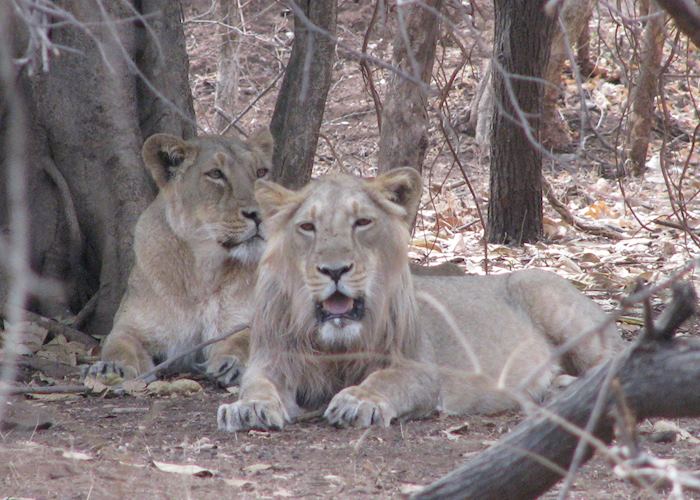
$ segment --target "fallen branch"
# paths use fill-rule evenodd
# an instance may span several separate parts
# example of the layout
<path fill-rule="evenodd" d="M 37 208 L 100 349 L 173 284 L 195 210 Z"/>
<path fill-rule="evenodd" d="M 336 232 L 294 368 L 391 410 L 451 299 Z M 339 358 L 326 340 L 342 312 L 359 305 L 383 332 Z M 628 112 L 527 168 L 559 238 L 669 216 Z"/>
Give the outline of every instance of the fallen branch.
<path fill-rule="evenodd" d="M 672 338 L 674 330 L 695 311 L 697 298 L 690 284 L 675 286 L 673 301 L 660 317 L 652 332 L 642 335 L 636 343 L 616 358 L 596 369 L 575 383 L 559 396 L 540 413 L 526 419 L 509 435 L 465 464 L 424 489 L 413 497 L 417 499 L 440 498 L 478 498 L 482 499 L 521 498 L 536 498 L 561 479 L 563 473 L 570 465 L 580 439 L 554 421 L 564 420 L 579 428 L 586 426 L 599 393 L 610 368 L 616 364 L 620 367 L 615 376 L 628 408 L 637 421 L 652 417 L 674 418 L 700 416 L 700 339 L 686 338 Z M 608 415 L 616 398 L 608 394 L 603 415 L 592 430 L 592 437 L 609 444 L 613 437 L 613 419 Z M 591 447 L 587 445 L 583 463 L 593 455 Z M 548 414 L 558 416 L 553 419 Z"/>
<path fill-rule="evenodd" d="M 600 236 L 615 240 L 621 240 L 625 238 L 621 233 L 611 228 L 589 223 L 573 215 L 564 204 L 555 197 L 552 187 L 543 175 L 542 178 L 543 192 L 553 209 L 558 212 L 564 221 L 577 229 L 593 235 Z"/>
<path fill-rule="evenodd" d="M 66 394 L 73 393 L 80 394 L 89 392 L 92 390 L 84 385 L 66 385 L 64 386 L 37 386 L 15 387 L 11 387 L 8 392 L 12 395 L 43 394 Z"/>
<path fill-rule="evenodd" d="M 81 331 L 54 320 L 29 311 L 22 311 L 23 319 L 37 324 L 42 327 L 47 329 L 49 333 L 54 336 L 58 335 L 62 335 L 70 341 L 75 341 L 83 344 L 90 348 L 98 346 L 99 342 L 91 336 Z"/>

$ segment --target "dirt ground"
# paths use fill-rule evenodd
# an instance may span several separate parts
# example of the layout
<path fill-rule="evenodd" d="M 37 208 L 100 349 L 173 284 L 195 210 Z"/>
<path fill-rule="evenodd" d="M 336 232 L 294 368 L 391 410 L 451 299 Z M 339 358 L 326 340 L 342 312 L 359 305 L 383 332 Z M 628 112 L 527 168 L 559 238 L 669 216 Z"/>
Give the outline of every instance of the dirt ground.
<path fill-rule="evenodd" d="M 334 429 L 320 420 L 295 424 L 280 432 L 223 433 L 217 430 L 215 414 L 220 403 L 232 400 L 231 395 L 208 386 L 204 391 L 188 397 L 156 398 L 110 398 L 74 396 L 67 400 L 50 402 L 12 401 L 13 405 L 22 405 L 23 422 L 28 423 L 40 412 L 39 419 L 53 418 L 56 423 L 47 430 L 17 429 L 3 432 L 0 442 L 0 497 L 53 498 L 157 498 L 180 499 L 294 497 L 351 498 L 394 498 L 403 496 L 436 479 L 510 431 L 522 417 L 517 415 L 465 418 L 433 418 L 393 425 L 386 429 Z M 608 462 L 598 457 L 583 468 L 571 493 L 572 499 L 653 498 L 663 494 L 646 493 L 612 475 Z M 642 424 L 641 444 L 660 458 L 676 458 L 683 469 L 700 469 L 700 457 L 696 445 L 687 441 L 656 443 L 649 440 L 649 424 Z M 195 474 L 160 471 L 155 463 L 198 466 L 208 470 Z M 682 420 L 678 424 L 695 436 L 700 435 L 700 421 Z M 551 493 L 544 498 L 556 498 Z"/>
<path fill-rule="evenodd" d="M 334 429 L 318 419 L 295 424 L 280 432 L 221 433 L 216 427 L 216 408 L 223 402 L 230 402 L 236 397 L 201 380 L 204 390 L 189 396 L 161 397 L 54 395 L 33 399 L 15 397 L 8 403 L 14 428 L 0 429 L 0 498 L 255 498 L 275 497 L 384 498 L 405 496 L 436 479 L 507 434 L 524 417 L 516 414 L 491 417 L 449 418 L 439 417 L 393 425 L 387 429 Z M 545 267 L 567 277 L 608 310 L 639 275 L 653 282 L 667 275 L 697 252 L 677 230 L 652 225 L 656 217 L 670 217 L 663 178 L 658 170 L 650 172 L 644 181 L 628 181 L 628 204 L 637 211 L 630 215 L 614 183 L 599 178 L 596 167 L 614 162 L 595 140 L 590 140 L 584 160 L 573 158 L 571 169 L 546 168 L 546 175 L 574 212 L 624 230 L 629 239 L 616 243 L 581 233 L 559 221 L 549 206 L 545 208 L 547 242 L 518 249 L 489 245 L 489 262 L 493 273 L 525 267 Z M 335 169 L 366 175 L 374 174 L 378 136 L 374 107 L 364 87 L 356 61 L 339 53 L 316 159 L 316 174 Z M 276 88 L 261 95 L 282 69 L 291 45 L 290 22 L 278 2 L 242 2 L 247 6 L 242 24 L 239 111 L 253 103 L 237 125 L 248 132 L 267 124 L 276 98 Z M 439 196 L 425 201 L 410 256 L 425 263 L 453 260 L 472 272 L 481 272 L 483 234 L 472 197 L 464 186 L 442 189 Z M 201 131 L 212 132 L 217 46 L 209 0 L 184 2 L 192 87 Z M 681 431 L 671 435 L 652 431 L 652 421 L 639 424 L 641 446 L 660 458 L 677 460 L 678 469 L 700 470 L 700 420 L 684 419 L 674 422 Z M 669 491 L 647 492 L 615 476 L 608 461 L 598 455 L 580 471 L 569 499 L 666 497 Z M 372 2 L 340 1 L 338 36 L 342 42 L 359 49 L 372 11 Z M 444 185 L 462 179 L 434 128 L 425 167 L 427 185 Z M 476 197 L 483 208 L 488 195 L 488 162 L 470 137 L 463 135 L 457 151 L 475 185 Z M 456 123 L 472 97 L 481 71 L 481 55 L 475 46 L 467 47 L 475 58 L 461 70 L 449 99 Z M 606 98 L 614 112 L 625 91 L 600 79 L 590 84 L 591 102 Z M 391 60 L 390 31 L 380 25 L 369 46 L 372 55 Z M 443 40 L 438 52 L 439 74 L 449 75 L 460 55 L 456 47 Z M 77 383 L 75 375 L 65 378 L 25 370 L 19 383 Z M 610 138 L 618 126 L 613 112 L 603 115 L 591 108 L 604 136 Z M 568 93 L 562 111 L 575 131 L 578 125 L 576 97 Z M 638 309 L 619 325 L 628 337 L 637 328 Z M 688 143 L 675 140 L 669 161 L 682 159 Z M 695 126 L 679 114 L 678 119 L 688 132 Z M 700 331 L 695 321 L 684 333 L 696 336 Z M 377 86 L 383 89 L 387 80 L 376 72 Z M 637 216 L 647 223 L 643 232 L 637 224 Z M 169 465 L 203 467 L 198 471 Z M 657 134 L 653 147 L 658 149 L 662 137 Z M 557 498 L 555 489 L 544 498 Z M 602 38 L 600 24 L 593 32 Z M 604 65 L 605 52 L 596 61 Z M 698 165 L 697 154 L 688 163 Z M 576 87 L 569 78 L 568 89 Z"/>

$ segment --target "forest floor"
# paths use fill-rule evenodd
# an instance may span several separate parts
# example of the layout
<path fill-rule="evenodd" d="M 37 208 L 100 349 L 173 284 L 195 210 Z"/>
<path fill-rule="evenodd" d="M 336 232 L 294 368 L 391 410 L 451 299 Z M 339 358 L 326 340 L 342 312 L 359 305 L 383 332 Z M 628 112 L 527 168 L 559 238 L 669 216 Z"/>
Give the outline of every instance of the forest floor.
<path fill-rule="evenodd" d="M 236 396 L 199 379 L 201 389 L 189 395 L 103 397 L 74 394 L 37 395 L 13 398 L 8 402 L 9 425 L 0 430 L 0 497 L 55 498 L 126 498 L 317 497 L 338 498 L 401 497 L 433 481 L 507 434 L 523 417 L 518 414 L 464 418 L 436 416 L 380 429 L 334 429 L 318 419 L 297 423 L 280 432 L 221 433 L 216 427 L 216 408 Z M 412 258 L 425 264 L 454 261 L 471 273 L 482 273 L 485 258 L 491 273 L 534 267 L 549 269 L 569 279 L 608 310 L 613 310 L 638 277 L 653 283 L 667 277 L 698 254 L 694 236 L 678 228 L 666 183 L 682 185 L 673 196 L 684 195 L 689 225 L 697 225 L 700 156 L 691 149 L 695 112 L 684 78 L 670 79 L 665 86 L 675 132 L 665 137 L 657 130 L 650 148 L 649 169 L 643 179 L 608 179 L 599 172 L 615 170 L 616 158 L 590 130 L 584 129 L 585 149 L 546 159 L 545 174 L 559 198 L 575 216 L 619 232 L 623 239 L 611 240 L 580 231 L 563 222 L 560 215 L 545 202 L 546 241 L 518 248 L 484 244 L 476 203 L 485 213 L 488 197 L 488 157 L 470 137 L 460 132 L 460 124 L 480 77 L 484 56 L 474 44 L 469 44 L 470 60 L 459 73 L 447 100 L 457 133 L 459 157 L 474 188 L 476 200 L 471 196 L 438 130 L 433 127 L 425 169 L 426 187 L 423 205 L 410 250 Z M 340 49 L 316 158 L 316 174 L 339 170 L 368 176 L 375 174 L 378 134 L 374 106 L 365 89 L 357 62 Z M 236 115 L 255 102 L 236 125 L 249 132 L 269 123 L 280 81 L 271 86 L 282 70 L 291 46 L 290 21 L 277 2 L 248 2 L 241 25 L 239 109 L 230 114 Z M 620 140 L 619 126 L 627 91 L 610 48 L 615 39 L 609 20 L 592 22 L 594 58 L 603 75 L 583 82 L 595 132 L 611 144 Z M 217 42 L 214 19 L 208 1 L 197 1 L 185 9 L 192 86 L 199 123 L 205 133 L 214 131 L 213 93 L 216 80 Z M 641 447 L 660 458 L 675 459 L 680 470 L 700 470 L 700 419 L 683 419 L 672 422 L 644 421 L 639 426 Z M 78 383 L 76 365 L 96 354 L 59 338 L 38 349 L 35 358 L 48 360 L 52 366 L 39 371 L 39 363 L 26 362 L 18 382 L 34 385 Z M 580 470 L 569 498 L 655 498 L 668 495 L 668 490 L 648 492 L 616 476 L 609 461 L 599 455 Z M 371 2 L 340 1 L 338 34 L 341 42 L 359 50 L 372 12 Z M 581 136 L 575 80 L 567 75 L 561 111 L 574 131 L 576 142 Z M 457 65 L 462 56 L 457 45 L 446 40 L 438 48 L 439 84 Z M 379 23 L 369 43 L 370 53 L 384 60 L 391 61 L 391 29 Z M 626 310 L 618 325 L 626 338 L 633 337 L 640 324 L 641 309 Z M 700 73 L 698 59 L 675 58 L 676 74 Z M 700 327 L 695 319 L 682 329 L 682 335 L 699 335 Z M 388 76 L 377 71 L 374 76 L 381 92 Z M 664 292 L 652 300 L 655 310 L 668 297 Z M 488 43 L 487 22 L 475 21 Z M 431 110 L 432 123 L 437 123 L 438 111 Z M 556 488 L 546 498 L 556 498 Z"/>

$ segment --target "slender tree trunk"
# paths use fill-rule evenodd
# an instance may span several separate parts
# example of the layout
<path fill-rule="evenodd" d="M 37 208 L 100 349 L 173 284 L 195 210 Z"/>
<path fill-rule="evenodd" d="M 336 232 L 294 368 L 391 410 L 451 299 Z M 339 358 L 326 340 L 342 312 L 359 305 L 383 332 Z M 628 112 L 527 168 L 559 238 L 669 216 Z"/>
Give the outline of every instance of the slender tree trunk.
<path fill-rule="evenodd" d="M 650 1 L 648 13 L 651 17 L 647 20 L 642 37 L 642 45 L 640 53 L 640 72 L 631 96 L 631 107 L 629 147 L 630 172 L 636 176 L 642 176 L 646 168 L 646 159 L 651 133 L 654 116 L 654 102 L 658 89 L 664 38 L 664 15 L 655 2 Z"/>
<path fill-rule="evenodd" d="M 295 15 L 294 26 L 294 42 L 274 111 L 270 127 L 275 140 L 273 162 L 275 179 L 288 187 L 301 187 L 310 180 L 317 142 L 331 80 L 335 48 L 335 43 L 326 36 L 309 27 L 310 23 L 334 36 L 336 31 L 337 15 L 337 0 L 294 0 L 296 7 L 302 11 L 300 16 Z"/>
<path fill-rule="evenodd" d="M 215 106 L 217 110 L 215 127 L 221 133 L 229 124 L 226 115 L 233 117 L 238 95 L 239 66 L 238 55 L 239 44 L 238 35 L 234 30 L 228 27 L 237 25 L 238 13 L 236 0 L 219 0 L 219 13 L 221 20 L 226 26 L 217 27 L 221 46 L 219 52 L 217 79 L 215 98 Z M 224 113 L 218 112 L 220 109 Z"/>
<path fill-rule="evenodd" d="M 554 20 L 546 15 L 543 10 L 544 1 L 529 2 L 524 0 L 495 0 L 494 63 L 491 68 L 495 102 L 491 138 L 490 197 L 488 215 L 488 239 L 492 242 L 518 244 L 540 240 L 542 233 L 541 152 L 531 141 L 539 141 L 540 119 L 542 111 L 543 85 L 532 78 L 542 79 L 548 61 Z M 531 132 L 531 139 L 526 134 L 525 127 Z M 528 122 L 522 123 L 523 116 Z"/>
<path fill-rule="evenodd" d="M 159 130 L 187 137 L 195 134 L 194 116 L 187 78 L 187 62 L 179 2 L 144 0 L 130 4 L 126 2 L 98 2 L 94 0 L 62 0 L 54 3 L 85 24 L 83 30 L 69 23 L 51 31 L 51 40 L 55 45 L 73 48 L 51 58 L 49 71 L 29 76 L 25 71 L 19 76 L 26 95 L 25 105 L 31 118 L 29 161 L 32 261 L 37 272 L 68 282 L 68 297 L 63 301 L 39 307 L 40 311 L 50 315 L 76 313 L 90 296 L 100 290 L 94 315 L 85 329 L 91 333 L 107 334 L 124 290 L 133 259 L 132 244 L 134 223 L 152 199 L 155 190 L 143 167 L 140 155 L 143 138 Z M 0 198 L 0 225 L 7 219 L 7 208 Z M 119 19 L 133 19 L 135 13 L 144 15 L 143 20 L 124 22 Z M 21 31 L 24 27 L 18 22 L 15 27 Z"/>
<path fill-rule="evenodd" d="M 382 126 L 379 144 L 378 161 L 379 174 L 398 166 L 411 166 L 421 172 L 428 145 L 428 131 L 427 94 L 421 86 L 395 73 L 392 73 L 382 113 Z M 397 6 L 398 21 L 393 49 L 393 65 L 408 73 L 413 75 L 429 85 L 434 62 L 437 38 L 439 33 L 439 17 L 418 4 L 414 3 Z M 442 6 L 442 0 L 427 0 L 422 4 L 439 12 Z"/>
<path fill-rule="evenodd" d="M 593 12 L 592 7 L 584 21 L 576 43 L 577 48 L 576 55 L 576 62 L 579 68 L 582 78 L 586 79 L 591 76 L 596 66 L 592 63 L 590 53 L 590 25 L 589 27 Z"/>
<path fill-rule="evenodd" d="M 587 26 L 593 7 L 593 0 L 568 0 L 563 5 L 561 15 L 566 31 L 566 40 L 557 20 L 556 19 L 552 39 L 550 56 L 545 75 L 547 83 L 545 87 L 542 120 L 542 144 L 548 149 L 555 151 L 566 151 L 571 149 L 572 134 L 568 124 L 558 111 L 558 99 L 562 95 L 561 82 L 561 75 L 569 52 L 566 41 L 570 44 L 577 43 L 581 34 Z"/>

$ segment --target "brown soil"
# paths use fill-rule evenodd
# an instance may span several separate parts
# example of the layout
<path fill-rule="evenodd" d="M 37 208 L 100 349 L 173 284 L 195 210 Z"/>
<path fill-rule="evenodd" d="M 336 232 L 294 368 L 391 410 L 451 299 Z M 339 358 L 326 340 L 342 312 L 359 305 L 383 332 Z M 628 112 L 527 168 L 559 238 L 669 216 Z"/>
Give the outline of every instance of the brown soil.
<path fill-rule="evenodd" d="M 399 497 L 438 478 L 512 429 L 522 417 L 515 415 L 463 418 L 432 418 L 363 431 L 359 429 L 335 429 L 320 421 L 295 424 L 280 432 L 256 432 L 229 434 L 217 431 L 215 415 L 218 404 L 232 400 L 230 394 L 208 387 L 204 392 L 188 397 L 164 398 L 119 398 L 75 397 L 66 401 L 25 403 L 26 421 L 31 421 L 30 411 L 51 411 L 57 424 L 45 431 L 15 430 L 4 433 L 0 442 L 0 497 L 63 498 L 145 498 L 298 497 L 353 498 Z M 646 493 L 612 475 L 610 466 L 602 458 L 596 458 L 579 474 L 570 498 L 654 498 L 654 494 Z M 676 458 L 682 468 L 698 469 L 700 462 L 696 445 L 688 442 L 652 443 L 643 436 L 640 443 L 661 458 Z M 153 461 L 182 465 L 196 465 L 213 471 L 200 476 L 165 472 L 156 468 Z M 700 430 L 700 422 L 680 421 L 680 426 L 697 435 Z M 448 429 L 459 426 L 463 429 L 448 433 Z"/>

